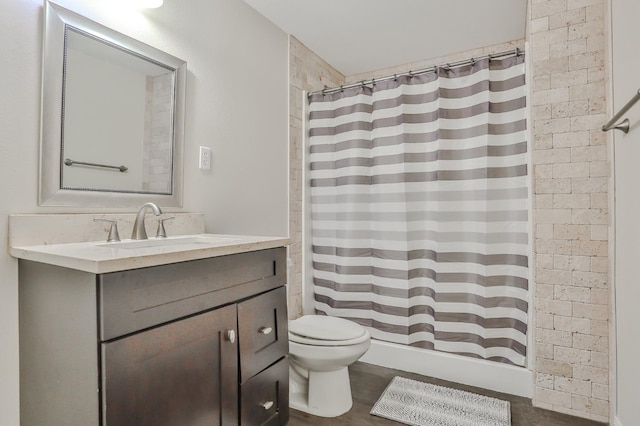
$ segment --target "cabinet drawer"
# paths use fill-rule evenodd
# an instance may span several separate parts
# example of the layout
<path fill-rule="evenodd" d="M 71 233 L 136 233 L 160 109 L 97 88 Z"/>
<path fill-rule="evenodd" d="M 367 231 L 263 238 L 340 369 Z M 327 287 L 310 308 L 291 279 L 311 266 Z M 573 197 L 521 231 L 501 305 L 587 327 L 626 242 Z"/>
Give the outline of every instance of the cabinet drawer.
<path fill-rule="evenodd" d="M 283 356 L 288 353 L 288 338 L 286 292 L 284 286 L 271 291 L 242 302 L 238 306 L 238 332 L 241 357 L 240 361 L 241 381 L 246 380 L 275 362 Z"/>
<path fill-rule="evenodd" d="M 289 419 L 289 383 L 288 372 L 289 366 L 287 358 L 282 358 L 280 361 L 250 379 L 241 385 L 241 397 L 240 424 L 249 426 L 266 425 L 286 425 Z"/>
<path fill-rule="evenodd" d="M 272 249 L 238 254 L 99 275 L 101 329 L 100 334 L 101 340 L 107 340 L 226 304 L 281 286 L 285 283 L 286 269 L 286 248 Z"/>

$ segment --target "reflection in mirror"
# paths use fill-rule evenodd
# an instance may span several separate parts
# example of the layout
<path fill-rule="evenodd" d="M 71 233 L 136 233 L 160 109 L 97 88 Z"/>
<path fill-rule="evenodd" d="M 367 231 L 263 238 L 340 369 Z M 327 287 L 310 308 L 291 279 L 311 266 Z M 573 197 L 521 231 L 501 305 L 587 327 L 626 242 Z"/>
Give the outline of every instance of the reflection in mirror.
<path fill-rule="evenodd" d="M 186 64 L 181 60 L 100 25 L 54 4 L 47 3 L 44 56 L 40 204 L 125 207 L 138 205 L 147 201 L 155 201 L 165 206 L 181 206 L 182 181 L 182 139 L 184 116 L 184 93 Z"/>
<path fill-rule="evenodd" d="M 130 53 L 107 44 L 67 26 L 66 41 L 63 103 L 64 107 L 62 154 L 66 166 L 62 170 L 62 188 L 145 192 L 171 194 L 171 161 L 173 81 L 173 70 L 163 65 L 134 56 Z M 108 167 L 94 166 L 100 163 Z"/>

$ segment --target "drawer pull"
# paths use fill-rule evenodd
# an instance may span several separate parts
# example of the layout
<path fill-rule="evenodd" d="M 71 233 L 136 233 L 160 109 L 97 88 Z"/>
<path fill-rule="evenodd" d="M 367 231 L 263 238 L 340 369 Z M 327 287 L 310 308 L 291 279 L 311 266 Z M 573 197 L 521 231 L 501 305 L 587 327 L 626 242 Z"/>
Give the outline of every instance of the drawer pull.
<path fill-rule="evenodd" d="M 260 405 L 266 410 L 268 410 L 273 407 L 274 403 L 273 401 L 268 401 L 261 404 Z"/>
<path fill-rule="evenodd" d="M 236 338 L 236 334 L 234 330 L 227 330 L 225 333 L 225 338 L 231 343 L 235 343 Z"/>
<path fill-rule="evenodd" d="M 270 334 L 273 330 L 271 327 L 262 327 L 258 330 L 260 334 L 266 335 Z"/>

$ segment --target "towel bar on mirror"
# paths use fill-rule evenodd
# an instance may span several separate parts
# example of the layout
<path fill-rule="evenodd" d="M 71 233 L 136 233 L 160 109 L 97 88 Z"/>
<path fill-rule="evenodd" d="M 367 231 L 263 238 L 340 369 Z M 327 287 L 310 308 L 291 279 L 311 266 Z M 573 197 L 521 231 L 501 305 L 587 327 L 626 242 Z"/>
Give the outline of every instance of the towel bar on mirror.
<path fill-rule="evenodd" d="M 129 169 L 125 166 L 117 166 L 98 164 L 97 163 L 83 162 L 70 159 L 65 159 L 63 163 L 67 166 L 80 165 L 95 167 L 107 168 L 112 169 L 116 169 L 123 173 L 127 171 Z"/>

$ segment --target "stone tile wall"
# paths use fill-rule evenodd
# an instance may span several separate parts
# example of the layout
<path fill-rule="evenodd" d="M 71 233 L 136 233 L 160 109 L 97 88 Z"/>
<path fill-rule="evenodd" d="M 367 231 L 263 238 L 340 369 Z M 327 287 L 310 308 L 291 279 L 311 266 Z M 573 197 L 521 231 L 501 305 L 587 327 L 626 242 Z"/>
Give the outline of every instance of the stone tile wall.
<path fill-rule="evenodd" d="M 303 203 L 303 187 L 305 183 L 303 179 L 303 151 L 305 144 L 303 132 L 305 118 L 303 116 L 304 91 L 311 92 L 327 87 L 336 87 L 344 83 L 344 76 L 332 67 L 292 36 L 290 36 L 290 187 L 290 214 L 289 235 L 292 241 L 289 247 L 289 257 L 292 261 L 289 271 L 288 295 L 289 301 L 289 317 L 293 319 L 302 315 L 302 284 L 303 280 L 302 269 Z"/>
<path fill-rule="evenodd" d="M 534 139 L 533 143 L 534 185 L 534 240 L 536 289 L 534 294 L 535 384 L 534 405 L 545 408 L 595 420 L 608 421 L 609 409 L 609 349 L 608 210 L 609 163 L 606 135 L 600 129 L 605 122 L 605 0 L 530 0 L 529 20 L 531 101 Z"/>
<path fill-rule="evenodd" d="M 142 190 L 157 193 L 171 193 L 172 152 L 172 127 L 167 124 L 171 119 L 171 108 L 173 81 L 172 74 L 169 73 L 155 77 L 147 76 L 146 89 L 145 122 L 143 154 Z"/>

